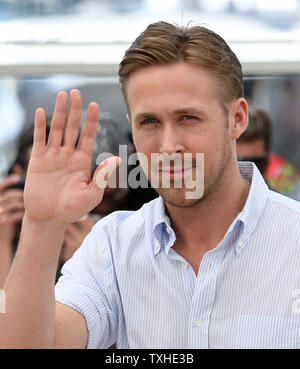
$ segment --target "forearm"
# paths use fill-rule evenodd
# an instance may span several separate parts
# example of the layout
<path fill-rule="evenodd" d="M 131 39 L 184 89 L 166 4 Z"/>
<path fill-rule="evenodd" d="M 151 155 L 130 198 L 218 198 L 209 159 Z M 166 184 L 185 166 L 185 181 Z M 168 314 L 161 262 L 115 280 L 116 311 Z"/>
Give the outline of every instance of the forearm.
<path fill-rule="evenodd" d="M 3 288 L 3 285 L 8 274 L 11 266 L 12 260 L 12 246 L 11 242 L 7 241 L 2 238 L 0 238 L 0 289 Z"/>
<path fill-rule="evenodd" d="M 55 306 L 54 288 L 55 278 L 59 255 L 63 239 L 64 227 L 58 225 L 51 222 L 36 222 L 30 221 L 25 215 L 23 222 L 19 246 L 12 266 L 4 287 L 6 295 L 6 314 L 0 314 L 0 347 L 19 348 L 34 348 L 41 347 L 48 348 L 52 347 L 54 336 Z"/>

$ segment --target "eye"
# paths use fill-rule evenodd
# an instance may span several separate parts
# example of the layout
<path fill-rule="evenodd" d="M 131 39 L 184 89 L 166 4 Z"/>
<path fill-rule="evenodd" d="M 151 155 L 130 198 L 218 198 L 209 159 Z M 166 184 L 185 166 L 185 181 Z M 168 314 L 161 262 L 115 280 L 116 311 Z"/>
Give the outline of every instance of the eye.
<path fill-rule="evenodd" d="M 183 115 L 183 120 L 190 120 L 188 121 L 193 120 L 197 120 L 198 118 L 194 116 L 190 115 L 185 115 L 184 117 Z"/>
<path fill-rule="evenodd" d="M 141 123 L 141 125 L 152 125 L 156 123 L 157 121 L 157 119 L 153 118 L 146 118 L 148 119 L 144 119 Z"/>

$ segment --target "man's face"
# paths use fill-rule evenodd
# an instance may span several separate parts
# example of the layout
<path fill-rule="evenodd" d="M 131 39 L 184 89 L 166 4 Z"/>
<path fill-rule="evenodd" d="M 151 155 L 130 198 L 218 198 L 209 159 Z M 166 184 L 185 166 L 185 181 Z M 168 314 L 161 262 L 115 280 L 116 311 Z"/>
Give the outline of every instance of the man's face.
<path fill-rule="evenodd" d="M 192 167 L 185 169 L 192 171 L 194 180 L 196 175 L 196 153 L 204 153 L 204 192 L 202 199 L 214 193 L 217 188 L 220 192 L 220 187 L 228 166 L 234 156 L 232 150 L 229 121 L 220 102 L 218 90 L 218 84 L 212 75 L 204 69 L 192 63 L 183 62 L 164 66 L 152 66 L 138 70 L 131 75 L 127 83 L 126 95 L 129 108 L 129 118 L 131 125 L 134 142 L 138 153 L 142 153 L 148 158 L 148 178 L 153 184 L 153 175 L 150 170 L 152 153 L 165 154 L 171 155 L 177 153 L 183 157 L 185 153 L 191 153 L 193 158 Z M 168 204 L 175 206 L 191 206 L 202 200 L 200 199 L 187 200 L 185 195 L 187 188 L 162 188 L 161 183 L 157 191 Z M 176 167 L 174 172 L 169 172 L 171 187 L 176 175 Z"/>

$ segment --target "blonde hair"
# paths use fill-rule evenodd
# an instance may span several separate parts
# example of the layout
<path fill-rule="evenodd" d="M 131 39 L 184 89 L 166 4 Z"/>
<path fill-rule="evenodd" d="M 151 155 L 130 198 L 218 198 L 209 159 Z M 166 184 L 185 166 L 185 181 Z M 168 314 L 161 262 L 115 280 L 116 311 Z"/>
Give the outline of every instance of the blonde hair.
<path fill-rule="evenodd" d="M 148 66 L 172 64 L 182 61 L 187 61 L 197 64 L 210 71 L 217 79 L 220 84 L 220 89 L 224 103 L 231 102 L 234 98 L 244 97 L 242 68 L 240 63 L 236 56 L 224 40 L 219 35 L 208 29 L 202 26 L 182 27 L 165 22 L 158 22 L 149 25 L 145 31 L 137 38 L 126 52 L 124 57 L 119 66 L 119 76 L 123 94 L 126 102 L 126 84 L 132 72 Z"/>

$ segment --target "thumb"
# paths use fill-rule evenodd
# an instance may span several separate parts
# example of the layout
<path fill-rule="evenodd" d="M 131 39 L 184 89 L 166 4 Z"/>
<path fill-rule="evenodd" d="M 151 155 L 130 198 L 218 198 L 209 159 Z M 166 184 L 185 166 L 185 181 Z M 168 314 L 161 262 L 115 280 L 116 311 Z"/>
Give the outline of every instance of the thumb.
<path fill-rule="evenodd" d="M 107 185 L 108 179 L 121 163 L 121 158 L 117 156 L 115 156 L 107 159 L 99 165 L 95 173 L 93 179 L 93 183 L 99 188 L 104 190 Z"/>

